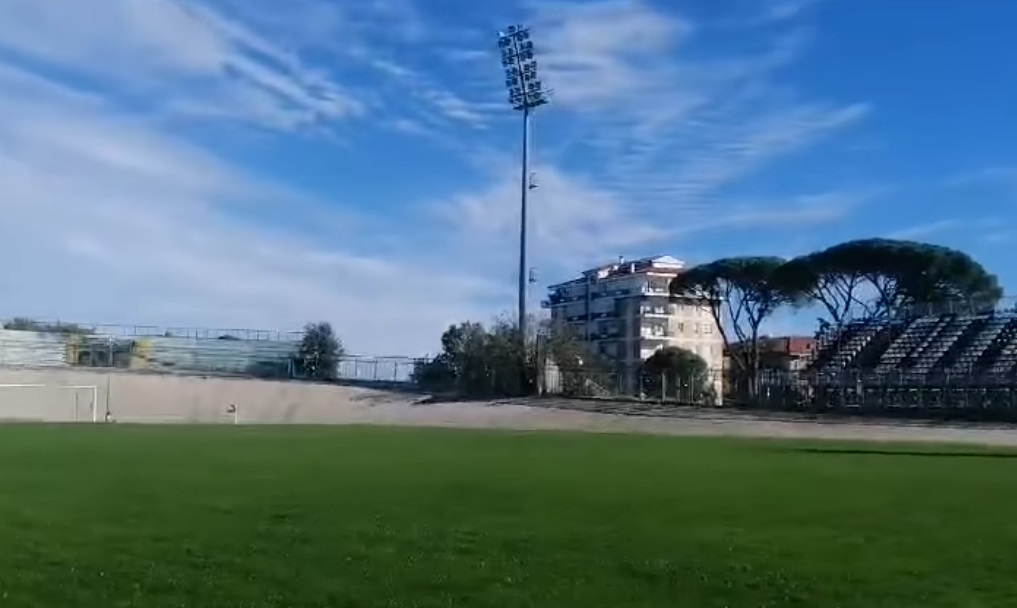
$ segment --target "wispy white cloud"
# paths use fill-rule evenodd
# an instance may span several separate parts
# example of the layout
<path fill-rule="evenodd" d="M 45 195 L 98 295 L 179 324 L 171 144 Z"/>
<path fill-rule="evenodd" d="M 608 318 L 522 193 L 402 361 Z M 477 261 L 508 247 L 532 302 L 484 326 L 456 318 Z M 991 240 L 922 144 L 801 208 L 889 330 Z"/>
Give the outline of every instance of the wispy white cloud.
<path fill-rule="evenodd" d="M 956 230 L 965 223 L 964 220 L 954 218 L 941 220 L 919 224 L 891 231 L 884 235 L 886 238 L 908 240 L 919 240 L 926 239 L 937 236 L 949 231 Z"/>
<path fill-rule="evenodd" d="M 948 187 L 955 187 L 990 186 L 995 187 L 1002 186 L 1017 193 L 1017 167 L 1001 165 L 997 165 L 963 172 L 946 177 L 944 184 Z"/>
<path fill-rule="evenodd" d="M 890 231 L 885 234 L 885 238 L 913 240 L 933 240 L 950 236 L 963 232 L 975 232 L 986 236 L 999 233 L 999 228 L 1009 223 L 1002 217 L 965 216 L 928 221 Z"/>
<path fill-rule="evenodd" d="M 543 271 L 544 276 L 557 276 L 609 260 L 620 254 L 631 255 L 651 254 L 679 246 L 673 253 L 688 257 L 691 243 L 696 238 L 696 249 L 703 249 L 704 238 L 708 239 L 707 255 L 724 255 L 724 248 L 731 249 L 731 243 L 717 238 L 745 233 L 768 233 L 782 234 L 838 222 L 878 195 L 878 191 L 831 192 L 793 197 L 785 201 L 740 199 L 727 202 L 723 214 L 707 208 L 676 214 L 666 208 L 653 212 L 632 206 L 627 199 L 614 195 L 592 182 L 552 165 L 536 165 L 539 188 L 529 191 L 531 264 Z M 500 165 L 502 178 L 493 187 L 453 198 L 437 208 L 440 214 L 459 234 L 460 242 L 465 249 L 483 252 L 466 263 L 481 272 L 503 272 L 503 279 L 509 279 L 518 240 L 520 191 L 518 178 L 510 165 Z"/>
<path fill-rule="evenodd" d="M 800 18 L 804 13 L 824 0 L 763 0 L 752 3 L 753 9 L 748 14 L 732 17 L 723 21 L 723 25 L 730 27 L 749 28 L 778 24 Z"/>
<path fill-rule="evenodd" d="M 367 65 L 386 77 L 399 88 L 395 97 L 407 107 L 404 111 L 416 112 L 422 120 L 435 127 L 451 124 L 455 126 L 462 125 L 478 129 L 487 128 L 497 117 L 505 115 L 505 104 L 495 102 L 491 96 L 484 96 L 479 99 L 460 95 L 455 89 L 455 81 L 444 81 L 415 67 L 380 56 L 377 52 L 361 48 L 354 54 Z"/>
<path fill-rule="evenodd" d="M 875 196 L 875 191 L 860 191 L 853 192 L 832 192 L 794 197 L 787 201 L 758 200 L 754 201 L 727 202 L 724 214 L 718 214 L 706 207 L 699 213 L 690 211 L 687 215 L 688 221 L 676 226 L 674 230 L 676 235 L 699 235 L 710 232 L 730 233 L 743 230 L 757 232 L 761 230 L 778 230 L 787 231 L 834 223 L 843 219 Z"/>
<path fill-rule="evenodd" d="M 538 38 L 541 67 L 548 83 L 554 90 L 555 104 L 591 111 L 628 107 L 634 100 L 657 91 L 662 82 L 676 76 L 670 53 L 690 37 L 694 29 L 690 23 L 655 10 L 636 0 L 600 0 L 595 2 L 573 3 L 540 3 L 536 8 L 533 26 Z"/>
<path fill-rule="evenodd" d="M 14 61 L 0 64 L 0 206 L 0 256 L 29 260 L 1 278 L 10 312 L 101 320 L 291 327 L 315 318 L 331 318 L 354 350 L 416 353 L 434 344 L 444 324 L 465 318 L 484 319 L 511 299 L 519 195 L 518 170 L 503 158 L 501 117 L 506 117 L 494 41 L 469 35 L 443 58 L 423 47 L 433 32 L 413 2 L 290 0 L 284 15 L 266 19 L 265 4 L 254 0 L 90 0 L 68 3 L 6 0 L 0 6 L 0 52 Z M 773 72 L 803 51 L 800 37 L 777 38 L 768 52 L 745 57 L 700 53 L 697 24 L 638 0 L 545 3 L 532 7 L 543 69 L 556 94 L 535 154 L 539 188 L 532 192 L 532 260 L 547 280 L 618 254 L 650 253 L 688 246 L 698 236 L 766 226 L 776 229 L 837 221 L 853 205 L 848 194 L 739 199 L 723 191 L 746 176 L 864 118 L 867 106 L 804 99 L 774 82 Z M 479 169 L 459 192 L 420 192 L 417 208 L 395 219 L 353 210 L 357 201 L 327 201 L 257 175 L 153 119 L 153 114 L 221 124 L 251 124 L 287 132 L 332 125 L 380 128 L 441 142 Z M 447 60 L 463 68 L 453 76 L 436 69 Z M 53 74 L 71 77 L 60 85 Z"/>
<path fill-rule="evenodd" d="M 597 262 L 607 253 L 615 254 L 663 242 L 669 233 L 628 209 L 623 199 L 616 198 L 592 184 L 549 165 L 534 167 L 539 177 L 539 188 L 530 191 L 531 219 L 531 243 L 535 264 L 550 264 L 555 271 Z M 519 227 L 519 210 L 520 188 L 518 175 L 507 163 L 499 173 L 503 176 L 491 187 L 481 191 L 460 195 L 437 208 L 439 212 L 472 248 L 500 253 L 489 259 L 497 267 L 508 269 L 513 268 L 508 262 L 514 254 Z"/>
<path fill-rule="evenodd" d="M 602 165 L 604 184 L 638 203 L 680 205 L 701 203 L 708 195 L 782 157 L 798 151 L 829 135 L 862 119 L 870 109 L 863 103 L 836 104 L 799 100 L 774 81 L 774 71 L 798 58 L 804 47 L 802 34 L 777 35 L 767 52 L 745 56 L 705 53 L 697 44 L 695 26 L 638 0 L 603 0 L 599 2 L 554 5 L 537 9 L 541 58 L 549 85 L 555 89 L 554 103 L 586 116 L 572 142 L 586 151 L 592 151 Z"/>
<path fill-rule="evenodd" d="M 721 121 L 711 125 L 694 124 L 678 130 L 691 136 L 698 145 L 694 149 L 673 139 L 654 151 L 635 152 L 618 168 L 610 171 L 613 185 L 656 202 L 665 199 L 677 207 L 689 206 L 693 208 L 706 202 L 715 203 L 716 199 L 711 194 L 779 158 L 807 147 L 826 135 L 860 120 L 869 111 L 866 105 L 856 104 L 840 108 L 797 106 L 770 115 L 758 116 L 744 123 Z"/>
<path fill-rule="evenodd" d="M 1017 240 L 1017 231 L 1004 228 L 1000 229 L 996 228 L 986 233 L 982 239 L 982 242 L 991 246 L 1012 246 Z"/>
<path fill-rule="evenodd" d="M 498 284 L 429 260 L 412 249 L 395 250 L 383 257 L 361 253 L 372 240 L 371 219 L 348 216 L 341 222 L 328 223 L 329 208 L 255 177 L 200 148 L 110 108 L 48 86 L 26 91 L 28 76 L 16 88 L 32 105 L 17 99 L 0 83 L 0 162 L 0 210 L 5 218 L 0 229 L 0 256 L 24 261 L 4 274 L 6 313 L 111 321 L 268 327 L 298 327 L 309 319 L 330 318 L 353 350 L 377 353 L 419 353 L 434 346 L 443 325 L 466 317 L 485 318 L 488 309 L 477 303 L 505 296 Z M 326 223 L 327 238 L 315 239 L 278 218 L 295 216 Z M 4 83 L 18 81 L 10 70 Z"/>
<path fill-rule="evenodd" d="M 203 4 L 190 0 L 91 0 L 69 3 L 37 2 L 33 0 L 9 0 L 3 5 L 0 23 L 0 49 L 6 49 L 19 57 L 76 73 L 105 85 L 116 85 L 144 98 L 146 106 L 158 106 L 164 99 L 168 109 L 267 124 L 275 127 L 313 124 L 362 114 L 367 108 L 350 90 L 302 62 L 296 55 Z M 230 111 L 215 111 L 226 106 Z"/>
<path fill-rule="evenodd" d="M 798 28 L 771 36 L 768 47 L 759 53 L 730 54 L 702 42 L 696 23 L 642 0 L 597 0 L 585 2 L 533 3 L 531 23 L 544 83 L 555 92 L 546 120 L 555 124 L 537 134 L 538 154 L 544 165 L 536 173 L 554 187 L 538 190 L 547 202 L 533 205 L 534 222 L 544 222 L 551 238 L 542 251 L 545 263 L 583 259 L 669 247 L 689 247 L 692 240 L 755 224 L 771 226 L 777 231 L 837 221 L 852 210 L 857 188 L 829 194 L 826 206 L 806 205 L 807 196 L 765 197 L 748 204 L 727 190 L 767 167 L 863 120 L 871 109 L 864 102 L 838 103 L 810 100 L 778 81 L 777 70 L 795 61 L 807 49 L 808 33 Z M 470 198 L 470 207 L 453 207 L 465 233 L 486 234 L 480 225 L 505 226 L 495 218 L 514 212 L 512 187 L 508 184 Z M 459 52 L 454 61 L 467 64 L 485 57 L 482 53 Z M 792 21 L 792 9 L 787 5 L 772 17 Z M 488 56 L 483 70 L 496 70 L 497 56 Z"/>

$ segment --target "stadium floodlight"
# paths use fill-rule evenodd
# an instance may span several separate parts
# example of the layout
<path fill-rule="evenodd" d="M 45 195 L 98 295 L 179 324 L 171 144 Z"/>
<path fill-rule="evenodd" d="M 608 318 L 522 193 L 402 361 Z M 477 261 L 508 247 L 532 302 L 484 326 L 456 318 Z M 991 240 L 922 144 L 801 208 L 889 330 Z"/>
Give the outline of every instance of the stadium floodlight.
<path fill-rule="evenodd" d="M 512 25 L 504 32 L 500 32 L 498 43 L 505 75 L 505 84 L 509 94 L 508 99 L 512 109 L 522 113 L 521 191 L 518 284 L 518 321 L 520 334 L 525 344 L 527 333 L 527 321 L 526 317 L 528 277 L 527 264 L 527 228 L 528 214 L 527 203 L 528 191 L 536 186 L 529 171 L 530 114 L 533 110 L 549 101 L 549 95 L 538 75 L 534 46 L 529 29 L 521 25 Z"/>

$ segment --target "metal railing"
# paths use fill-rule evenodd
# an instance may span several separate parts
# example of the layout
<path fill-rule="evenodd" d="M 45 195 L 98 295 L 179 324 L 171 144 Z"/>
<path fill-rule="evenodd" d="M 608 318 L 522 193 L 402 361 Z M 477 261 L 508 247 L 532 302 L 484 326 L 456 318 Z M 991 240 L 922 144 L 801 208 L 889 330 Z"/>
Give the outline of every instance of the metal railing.
<path fill-rule="evenodd" d="M 0 330 L 0 368 L 45 369 L 104 369 L 139 372 L 193 375 L 212 375 L 275 379 L 299 379 L 301 375 L 296 359 L 299 343 L 291 340 L 275 339 L 238 339 L 234 333 L 226 334 L 210 329 L 207 335 L 221 335 L 216 339 L 200 339 L 159 334 L 150 337 L 137 333 L 129 337 L 91 333 L 70 333 L 9 330 Z M 408 357 L 385 357 L 346 355 L 339 360 L 336 379 L 360 382 L 410 383 L 416 359 Z"/>
<path fill-rule="evenodd" d="M 696 377 L 681 376 L 673 373 L 650 373 L 637 369 L 608 372 L 551 369 L 545 372 L 540 385 L 544 396 L 626 401 L 645 404 L 645 408 L 658 409 L 661 405 L 680 406 L 721 406 L 777 411 L 864 413 L 956 414 L 965 417 L 1000 417 L 1017 419 L 1017 379 L 1013 375 L 969 374 L 957 373 L 915 374 L 902 371 L 880 374 L 856 371 L 821 376 L 804 371 L 766 370 L 760 373 L 753 384 L 729 370 L 712 370 Z"/>
<path fill-rule="evenodd" d="M 233 339 L 247 341 L 278 341 L 291 342 L 300 340 L 303 332 L 299 330 L 274 330 L 243 328 L 219 328 L 133 324 L 78 322 L 58 319 L 18 317 L 0 319 L 0 327 L 8 330 L 31 331 L 41 330 L 45 333 L 73 333 L 122 338 L 139 337 L 169 337 L 192 340 Z"/>
<path fill-rule="evenodd" d="M 977 303 L 954 301 L 939 303 L 924 303 L 911 305 L 903 311 L 903 316 L 910 317 L 945 314 L 978 314 L 992 311 L 1017 313 L 1017 296 L 1008 296 L 1000 299 L 993 307 Z"/>

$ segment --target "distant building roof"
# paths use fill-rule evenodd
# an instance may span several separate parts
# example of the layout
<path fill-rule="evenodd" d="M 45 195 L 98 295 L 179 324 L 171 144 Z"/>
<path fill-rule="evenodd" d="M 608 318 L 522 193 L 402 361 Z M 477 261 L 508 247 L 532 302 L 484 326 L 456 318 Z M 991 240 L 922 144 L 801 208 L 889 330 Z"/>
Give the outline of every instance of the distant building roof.
<path fill-rule="evenodd" d="M 588 269 L 582 272 L 581 277 L 548 286 L 550 290 L 573 284 L 586 281 L 592 278 L 596 280 L 604 280 L 623 276 L 641 274 L 657 271 L 667 273 L 676 273 L 685 268 L 685 263 L 672 256 L 666 255 L 660 255 L 631 260 L 627 260 L 621 257 L 615 262 Z"/>
<path fill-rule="evenodd" d="M 777 337 L 763 336 L 759 338 L 759 347 L 761 354 L 778 355 L 784 355 L 794 357 L 800 357 L 812 353 L 815 348 L 816 341 L 813 337 L 799 336 L 781 336 Z M 739 350 L 746 347 L 746 342 L 731 344 L 730 350 Z"/>

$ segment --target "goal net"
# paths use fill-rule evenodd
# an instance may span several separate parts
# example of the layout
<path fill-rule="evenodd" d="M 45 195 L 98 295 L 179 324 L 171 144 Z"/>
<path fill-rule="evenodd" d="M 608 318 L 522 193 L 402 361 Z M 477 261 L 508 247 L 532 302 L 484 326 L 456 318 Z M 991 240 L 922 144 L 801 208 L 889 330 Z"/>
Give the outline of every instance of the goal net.
<path fill-rule="evenodd" d="M 72 386 L 39 384 L 0 384 L 0 422 L 36 421 L 41 422 L 100 422 L 104 420 L 104 413 L 100 407 L 98 396 L 98 387 L 93 385 Z"/>

